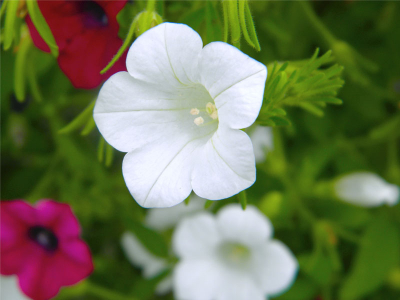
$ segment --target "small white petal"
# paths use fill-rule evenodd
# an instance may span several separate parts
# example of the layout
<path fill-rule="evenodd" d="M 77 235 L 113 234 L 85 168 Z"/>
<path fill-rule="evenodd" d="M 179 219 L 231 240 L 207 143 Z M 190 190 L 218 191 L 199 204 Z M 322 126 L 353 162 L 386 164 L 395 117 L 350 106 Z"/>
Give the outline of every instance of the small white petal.
<path fill-rule="evenodd" d="M 150 278 L 158 274 L 167 268 L 167 262 L 163 259 L 157 257 L 150 253 L 132 233 L 126 232 L 121 236 L 121 244 L 124 251 L 127 257 L 132 264 L 137 267 L 143 269 L 144 277 L 146 278 Z"/>
<path fill-rule="evenodd" d="M 194 194 L 190 196 L 190 201 L 188 205 L 181 203 L 175 206 L 168 208 L 159 208 L 149 209 L 147 214 L 145 223 L 152 228 L 160 231 L 169 229 L 173 227 L 185 217 L 189 216 L 204 209 L 205 202 L 206 200 L 199 197 Z"/>
<path fill-rule="evenodd" d="M 29 299 L 21 290 L 19 286 L 17 277 L 15 276 L 0 276 L 0 299 L 8 300 L 27 300 Z"/>
<path fill-rule="evenodd" d="M 255 156 L 255 159 L 257 163 L 261 163 L 265 161 L 266 157 L 266 152 L 269 151 L 273 150 L 273 138 L 272 129 L 271 127 L 259 126 L 255 126 L 251 132 L 250 130 L 249 136 L 252 142 Z"/>
<path fill-rule="evenodd" d="M 198 259 L 196 260 L 184 260 L 178 263 L 174 271 L 174 289 L 175 299 L 180 300 L 214 300 L 221 280 L 220 270 L 218 264 L 211 260 L 204 260 Z"/>
<path fill-rule="evenodd" d="M 202 48 L 202 41 L 198 33 L 186 25 L 182 24 L 163 23 L 147 31 L 137 38 L 130 48 L 127 57 L 127 64 L 128 72 L 135 78 L 147 82 L 177 86 L 187 84 L 191 82 L 197 82 L 197 70 L 198 62 Z"/>
<path fill-rule="evenodd" d="M 335 183 L 335 190 L 338 198 L 353 204 L 365 207 L 372 207 L 381 205 L 386 203 L 390 205 L 393 205 L 399 201 L 399 187 L 388 183 L 374 173 L 364 172 L 357 172 L 342 177 Z"/>
<path fill-rule="evenodd" d="M 184 219 L 178 225 L 174 232 L 173 241 L 174 251 L 180 258 L 187 259 L 196 259 L 204 257 L 209 257 L 213 256 L 216 249 L 215 248 L 220 240 L 220 238 L 215 220 L 211 214 L 203 212 Z"/>
<path fill-rule="evenodd" d="M 257 286 L 256 282 L 245 272 L 239 272 L 235 270 L 225 268 L 219 281 L 219 286 L 217 294 L 216 300 L 265 300 L 267 299 L 264 294 L 261 288 Z"/>
<path fill-rule="evenodd" d="M 229 241 L 233 241 L 244 244 L 246 246 L 257 245 L 265 242 L 272 236 L 273 228 L 271 223 L 256 207 L 249 205 L 244 211 L 239 204 L 229 204 L 221 209 L 218 213 L 217 220 L 218 229 L 223 239 Z"/>
<path fill-rule="evenodd" d="M 136 236 L 129 232 L 125 232 L 121 238 L 121 244 L 125 254 L 131 263 L 135 266 L 139 268 L 143 269 L 143 276 L 146 278 L 151 278 L 158 275 L 168 267 L 166 260 L 159 258 L 155 256 L 146 249 L 136 237 Z M 156 288 L 156 294 L 161 295 L 168 293 L 172 288 L 172 276 L 167 276 L 158 284 Z"/>
<path fill-rule="evenodd" d="M 212 137 L 199 151 L 197 161 L 192 174 L 192 183 L 193 191 L 199 196 L 206 199 L 217 200 L 230 197 L 249 187 L 254 183 L 256 174 L 254 154 L 250 139 L 243 131 L 230 129 L 220 125 L 217 131 Z"/>
<path fill-rule="evenodd" d="M 272 240 L 259 247 L 253 249 L 253 277 L 267 295 L 275 295 L 280 294 L 287 290 L 293 283 L 296 277 L 298 269 L 298 264 L 296 259 L 287 246 L 281 242 L 276 240 Z"/>
<path fill-rule="evenodd" d="M 204 47 L 201 55 L 200 66 L 201 83 L 205 86 L 214 100 L 217 108 L 220 122 L 227 125 L 232 128 L 239 129 L 249 127 L 256 119 L 260 110 L 263 99 L 264 90 L 267 74 L 267 70 L 265 66 L 245 54 L 236 48 L 228 44 L 220 42 L 213 42 Z"/>

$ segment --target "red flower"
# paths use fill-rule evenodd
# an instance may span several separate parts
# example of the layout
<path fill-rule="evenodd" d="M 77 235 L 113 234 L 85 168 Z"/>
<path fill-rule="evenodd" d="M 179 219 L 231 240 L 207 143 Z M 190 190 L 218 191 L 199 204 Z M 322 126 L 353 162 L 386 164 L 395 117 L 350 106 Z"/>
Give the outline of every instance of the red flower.
<path fill-rule="evenodd" d="M 128 0 L 114 1 L 68 1 L 64 0 L 56 1 L 52 1 L 38 0 L 39 7 L 53 34 L 59 49 L 58 63 L 60 67 L 76 88 L 94 88 L 113 74 L 117 72 L 126 70 L 125 63 L 126 54 L 118 60 L 112 68 L 102 76 L 99 72 L 110 62 L 121 46 L 123 41 L 118 36 L 119 25 L 116 19 L 117 16 Z M 49 48 L 37 31 L 29 16 L 26 20 L 34 43 L 38 48 L 49 53 Z"/>
<path fill-rule="evenodd" d="M 0 236 L 1 246 L 1 275 L 8 275 L 17 274 L 21 289 L 26 295 L 35 300 L 45 300 L 54 297 L 62 286 L 73 285 L 88 276 L 93 270 L 93 264 L 89 248 L 84 241 L 80 239 L 80 229 L 77 219 L 73 214 L 69 205 L 56 202 L 52 200 L 42 200 L 34 207 L 21 200 L 1 201 L 1 232 Z"/>

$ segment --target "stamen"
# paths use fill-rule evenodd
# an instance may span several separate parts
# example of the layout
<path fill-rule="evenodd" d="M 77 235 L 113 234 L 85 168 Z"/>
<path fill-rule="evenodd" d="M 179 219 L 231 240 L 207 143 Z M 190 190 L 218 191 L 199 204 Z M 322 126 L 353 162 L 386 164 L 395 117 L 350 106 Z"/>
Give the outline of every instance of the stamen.
<path fill-rule="evenodd" d="M 206 112 L 210 115 L 212 114 L 215 109 L 215 105 L 214 105 L 210 102 L 209 101 L 206 105 Z"/>
<path fill-rule="evenodd" d="M 193 108 L 190 110 L 190 114 L 193 115 L 198 115 L 200 113 L 199 109 L 195 108 Z"/>
<path fill-rule="evenodd" d="M 218 119 L 218 111 L 216 110 L 209 116 L 214 120 Z"/>
<path fill-rule="evenodd" d="M 198 126 L 204 123 L 204 119 L 202 117 L 198 117 L 194 119 L 194 123 Z"/>

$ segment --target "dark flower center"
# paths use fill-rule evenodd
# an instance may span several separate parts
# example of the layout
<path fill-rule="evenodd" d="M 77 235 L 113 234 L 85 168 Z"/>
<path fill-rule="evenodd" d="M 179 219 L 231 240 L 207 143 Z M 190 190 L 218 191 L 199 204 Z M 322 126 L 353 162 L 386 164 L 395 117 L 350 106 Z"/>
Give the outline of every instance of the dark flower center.
<path fill-rule="evenodd" d="M 90 27 L 103 26 L 107 26 L 108 24 L 108 19 L 107 15 L 104 10 L 99 4 L 94 1 L 79 1 L 78 4 L 80 8 L 80 9 L 84 15 L 85 19 L 84 21 L 86 26 Z"/>
<path fill-rule="evenodd" d="M 50 230 L 44 227 L 40 226 L 34 226 L 30 228 L 29 227 L 28 234 L 29 238 L 31 239 L 47 251 L 53 252 L 54 251 L 58 248 L 58 239 L 54 233 Z"/>

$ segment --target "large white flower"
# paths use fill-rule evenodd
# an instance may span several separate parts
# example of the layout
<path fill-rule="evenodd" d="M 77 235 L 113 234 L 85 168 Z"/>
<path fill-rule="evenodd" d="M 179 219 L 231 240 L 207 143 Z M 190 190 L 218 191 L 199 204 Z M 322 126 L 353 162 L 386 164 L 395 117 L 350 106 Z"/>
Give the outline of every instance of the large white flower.
<path fill-rule="evenodd" d="M 15 276 L 0 276 L 0 299 L 8 300 L 27 300 L 29 299 L 21 290 L 19 286 L 17 277 Z"/>
<path fill-rule="evenodd" d="M 388 183 L 374 173 L 366 172 L 356 172 L 344 176 L 338 179 L 335 183 L 335 191 L 338 198 L 342 200 L 359 206 L 370 207 L 378 206 L 384 204 L 395 205 L 399 200 L 400 194 L 398 186 Z"/>
<path fill-rule="evenodd" d="M 168 262 L 164 259 L 158 257 L 149 252 L 141 242 L 137 239 L 135 235 L 129 232 L 125 232 L 121 238 L 121 244 L 124 251 L 127 257 L 132 264 L 136 267 L 142 269 L 144 278 L 150 278 L 154 277 L 158 275 L 165 270 L 168 266 Z M 156 294 L 161 295 L 168 293 L 172 288 L 172 276 L 168 276 L 162 280 L 156 287 Z"/>
<path fill-rule="evenodd" d="M 186 217 L 203 210 L 205 205 L 206 200 L 195 195 L 191 195 L 189 204 L 187 205 L 183 202 L 175 206 L 167 208 L 157 208 L 149 209 L 147 214 L 145 223 L 150 227 L 157 230 L 161 231 L 169 229 L 173 227 L 178 223 L 185 217 Z"/>
<path fill-rule="evenodd" d="M 252 185 L 255 180 L 255 161 L 251 142 L 249 138 L 241 129 L 250 126 L 255 120 L 261 107 L 267 71 L 265 66 L 246 55 L 236 48 L 223 42 L 213 42 L 203 47 L 201 37 L 188 26 L 181 24 L 163 23 L 145 32 L 132 45 L 127 56 L 127 72 L 119 72 L 108 79 L 101 89 L 94 110 L 94 120 L 105 140 L 119 151 L 128 152 L 124 159 L 122 168 L 126 184 L 136 201 L 143 207 L 170 207 L 181 202 L 193 191 L 201 197 L 212 200 L 227 198 Z"/>
<path fill-rule="evenodd" d="M 174 291 L 177 300 L 265 300 L 268 295 L 275 295 L 284 291 L 291 285 L 296 275 L 298 267 L 296 259 L 287 247 L 279 241 L 271 239 L 273 228 L 268 219 L 258 210 L 252 206 L 248 206 L 244 212 L 238 204 L 231 204 L 226 206 L 215 216 L 205 212 L 186 218 L 180 223 L 175 231 L 173 239 L 174 250 L 181 259 L 174 271 Z"/>
<path fill-rule="evenodd" d="M 255 159 L 256 163 L 261 163 L 265 161 L 267 152 L 273 150 L 273 136 L 272 129 L 271 127 L 261 126 L 255 126 L 252 131 L 249 132 L 249 136 L 252 142 L 254 151 Z"/>

